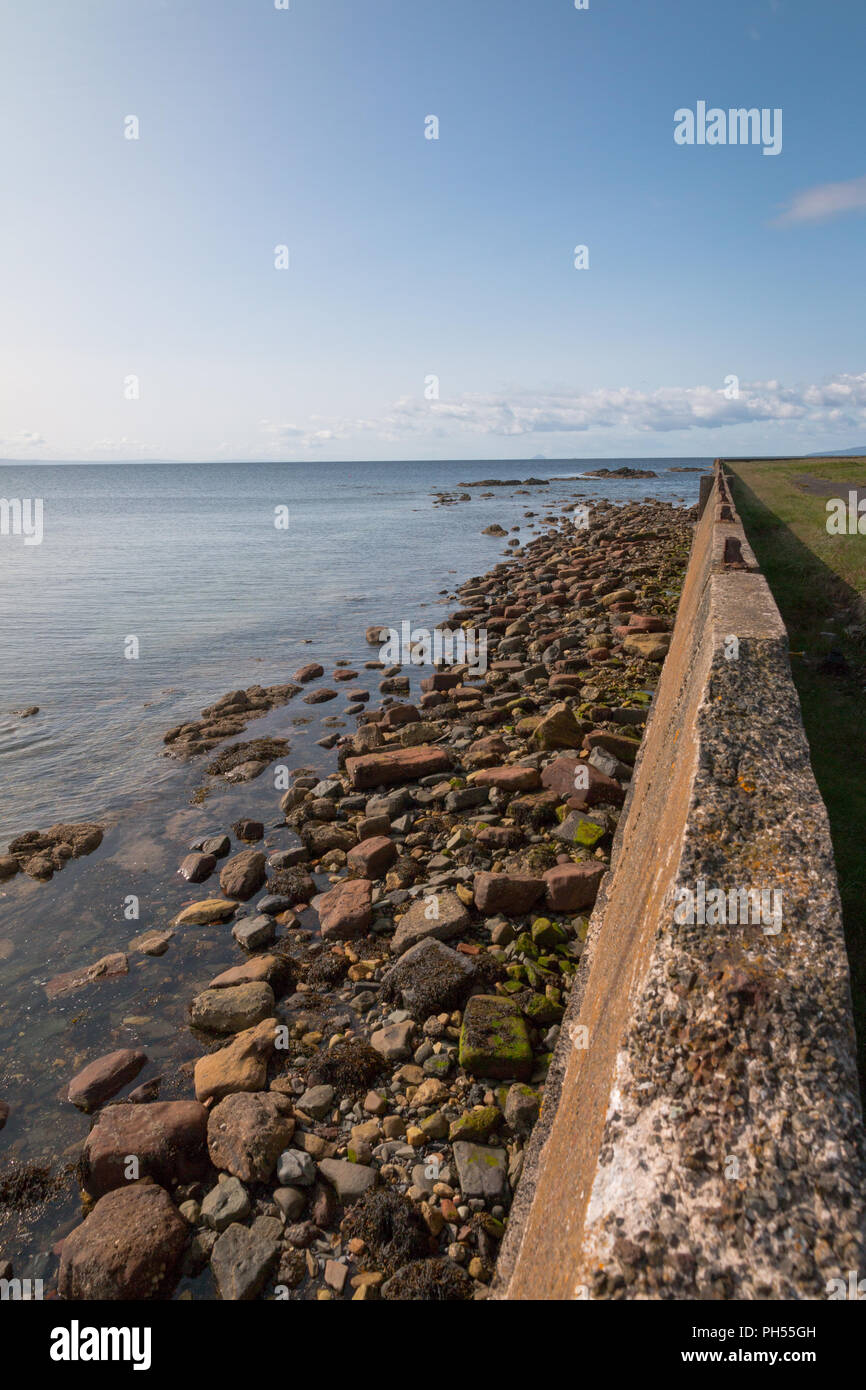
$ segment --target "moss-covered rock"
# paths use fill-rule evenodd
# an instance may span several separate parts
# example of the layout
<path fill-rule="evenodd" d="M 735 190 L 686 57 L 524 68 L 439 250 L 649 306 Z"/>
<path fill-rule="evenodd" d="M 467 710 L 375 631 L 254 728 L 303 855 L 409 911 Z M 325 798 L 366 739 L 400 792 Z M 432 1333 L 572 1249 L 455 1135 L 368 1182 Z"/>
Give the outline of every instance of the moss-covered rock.
<path fill-rule="evenodd" d="M 459 1063 L 471 1075 L 499 1079 L 514 1078 L 520 1080 L 527 1080 L 532 1071 L 533 1057 L 526 1025 L 517 1004 L 511 1000 L 500 996 L 478 995 L 468 1001 L 464 1014 L 459 1046 Z"/>

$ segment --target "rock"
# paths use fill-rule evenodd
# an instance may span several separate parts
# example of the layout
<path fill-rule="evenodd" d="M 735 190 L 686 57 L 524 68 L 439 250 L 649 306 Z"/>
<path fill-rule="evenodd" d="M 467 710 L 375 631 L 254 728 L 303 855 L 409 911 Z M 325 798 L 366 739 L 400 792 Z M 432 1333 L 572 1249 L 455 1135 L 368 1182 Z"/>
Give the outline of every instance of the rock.
<path fill-rule="evenodd" d="M 388 1061 L 395 1061 L 404 1060 L 411 1056 L 411 1038 L 414 1031 L 414 1025 L 410 1022 L 389 1024 L 371 1034 L 370 1045 Z"/>
<path fill-rule="evenodd" d="M 207 1126 L 208 1151 L 215 1167 L 243 1181 L 267 1182 L 273 1173 L 277 1160 L 292 1138 L 295 1127 L 291 1103 L 287 1098 L 275 1092 L 248 1093 L 241 1092 L 229 1095 L 215 1106 L 210 1115 Z"/>
<path fill-rule="evenodd" d="M 666 633 L 644 633 L 639 632 L 626 636 L 623 641 L 623 649 L 626 653 L 635 655 L 652 662 L 663 662 L 667 654 L 670 645 L 671 635 Z"/>
<path fill-rule="evenodd" d="M 217 1100 L 236 1092 L 259 1092 L 265 1088 L 268 1061 L 275 1048 L 277 1019 L 269 1019 L 237 1035 L 229 1045 L 198 1060 L 195 1066 L 195 1091 L 198 1101 Z"/>
<path fill-rule="evenodd" d="M 15 875 L 19 870 L 19 865 L 18 861 L 14 856 L 4 855 L 0 857 L 0 882 L 6 881 Z"/>
<path fill-rule="evenodd" d="M 14 857 L 24 873 L 38 880 L 47 880 L 70 859 L 90 854 L 101 844 L 104 828 L 94 823 L 59 823 L 44 831 L 28 831 L 14 839 L 8 846 L 7 857 Z"/>
<path fill-rule="evenodd" d="M 508 1182 L 507 1175 L 508 1155 L 505 1149 L 498 1149 L 462 1141 L 453 1143 L 453 1152 L 461 1192 L 465 1200 L 478 1198 L 488 1203 L 500 1202 L 507 1194 Z"/>
<path fill-rule="evenodd" d="M 122 1049 L 103 1056 L 90 1063 L 70 1081 L 67 1094 L 70 1102 L 85 1112 L 92 1110 L 119 1092 L 125 1085 L 136 1077 L 149 1058 L 142 1050 Z"/>
<path fill-rule="evenodd" d="M 179 875 L 191 883 L 199 883 L 208 878 L 215 868 L 217 861 L 214 855 L 194 852 L 187 855 L 183 860 L 178 870 Z"/>
<path fill-rule="evenodd" d="M 231 845 L 230 838 L 226 835 L 219 835 L 203 839 L 197 848 L 203 853 L 212 856 L 217 859 L 223 858 L 229 853 Z"/>
<path fill-rule="evenodd" d="M 546 887 L 546 901 L 549 908 L 557 912 L 575 912 L 594 905 L 601 881 L 608 870 L 608 865 L 601 863 L 559 865 L 545 872 L 543 876 Z"/>
<path fill-rule="evenodd" d="M 336 1190 L 340 1200 L 345 1206 L 354 1203 L 376 1184 L 377 1174 L 373 1168 L 338 1159 L 323 1159 L 318 1166 L 319 1172 Z"/>
<path fill-rule="evenodd" d="M 532 1073 L 533 1057 L 526 1025 L 519 1008 L 513 1001 L 498 996 L 478 995 L 469 999 L 464 1012 L 459 1045 L 459 1061 L 464 1070 L 475 1076 L 502 1079 L 527 1080 Z"/>
<path fill-rule="evenodd" d="M 235 1222 L 244 1220 L 252 1210 L 248 1193 L 238 1178 L 231 1176 L 217 1183 L 206 1195 L 201 1204 L 201 1216 L 207 1226 L 219 1233 Z"/>
<path fill-rule="evenodd" d="M 418 781 L 423 777 L 450 770 L 452 757 L 448 749 L 422 745 L 414 748 L 394 749 L 351 757 L 346 760 L 346 770 L 356 791 L 391 784 Z"/>
<path fill-rule="evenodd" d="M 283 1215 L 287 1224 L 291 1224 L 298 1221 L 305 1210 L 307 1198 L 305 1193 L 300 1188 L 292 1186 L 277 1187 L 273 1193 L 273 1200 Z"/>
<path fill-rule="evenodd" d="M 552 706 L 534 729 L 531 740 L 543 749 L 575 748 L 579 746 L 582 738 L 589 726 L 578 722 L 571 708 L 565 703 L 557 703 Z"/>
<path fill-rule="evenodd" d="M 263 838 L 264 828 L 262 821 L 245 818 L 235 822 L 232 826 L 233 833 L 239 840 L 247 842 L 255 842 Z"/>
<path fill-rule="evenodd" d="M 498 1128 L 502 1120 L 502 1113 L 496 1105 L 486 1106 L 482 1105 L 465 1112 L 456 1120 L 451 1123 L 448 1132 L 449 1141 L 453 1143 L 458 1140 L 465 1141 L 474 1144 L 485 1144 L 491 1133 Z"/>
<path fill-rule="evenodd" d="M 405 951 L 398 962 L 382 978 L 383 996 L 399 1003 L 419 1021 L 435 1013 L 448 1012 L 461 1007 L 472 986 L 475 975 L 475 967 L 472 960 L 447 947 L 438 938 L 426 937 Z"/>
<path fill-rule="evenodd" d="M 232 936 L 245 950 L 254 951 L 270 944 L 275 940 L 276 930 L 273 918 L 264 914 L 258 914 L 251 917 L 244 917 L 235 924 L 232 930 Z"/>
<path fill-rule="evenodd" d="M 228 968 L 209 982 L 209 989 L 221 989 L 254 982 L 265 982 L 270 984 L 275 994 L 282 991 L 285 979 L 290 976 L 284 958 L 269 954 L 259 954 L 237 966 Z"/>
<path fill-rule="evenodd" d="M 270 986 L 263 982 L 250 982 L 222 988 L 205 990 L 194 998 L 190 1005 L 190 1021 L 192 1026 L 222 1034 L 232 1034 L 251 1027 L 273 1015 L 275 1004 L 274 994 Z"/>
<path fill-rule="evenodd" d="M 233 916 L 237 908 L 237 902 L 221 898 L 211 898 L 191 904 L 182 910 L 173 921 L 173 926 L 188 926 L 207 925 L 225 922 Z"/>
<path fill-rule="evenodd" d="M 396 859 L 398 854 L 397 847 L 391 839 L 386 836 L 376 836 L 364 840 L 348 852 L 347 863 L 349 869 L 357 872 L 367 879 L 376 879 L 382 877 L 387 870 Z"/>
<path fill-rule="evenodd" d="M 227 896 L 245 901 L 249 898 L 262 886 L 266 878 L 266 859 L 262 852 L 254 850 L 246 850 L 238 853 L 226 861 L 220 873 L 220 887 Z"/>
<path fill-rule="evenodd" d="M 562 822 L 552 833 L 554 838 L 565 844 L 589 848 L 593 848 L 602 839 L 606 832 L 604 825 L 580 812 L 575 811 L 568 814 Z"/>
<path fill-rule="evenodd" d="M 299 1110 L 317 1120 L 325 1118 L 333 1107 L 335 1094 L 334 1087 L 327 1085 L 319 1085 L 308 1088 L 298 1099 L 296 1103 Z"/>
<path fill-rule="evenodd" d="M 321 688 L 303 697 L 303 703 L 310 705 L 315 705 L 327 702 L 338 697 L 338 692 L 328 688 Z"/>
<path fill-rule="evenodd" d="M 394 954 L 401 955 L 422 940 L 429 938 L 444 940 L 452 938 L 468 928 L 470 919 L 467 909 L 454 892 L 449 890 L 431 891 L 415 901 L 398 923 L 396 932 L 391 942 L 391 949 Z"/>
<path fill-rule="evenodd" d="M 247 1301 L 256 1297 L 261 1291 L 273 1270 L 279 1257 L 279 1247 L 277 1241 L 257 1231 L 235 1223 L 229 1226 L 217 1239 L 211 1255 L 211 1267 L 221 1299 L 229 1301 Z"/>
<path fill-rule="evenodd" d="M 10 1107 L 7 1102 L 0 1101 L 0 1130 L 3 1129 L 8 1119 L 10 1112 Z"/>
<path fill-rule="evenodd" d="M 87 1300 L 134 1301 L 155 1299 L 171 1292 L 188 1236 L 188 1228 L 165 1190 L 151 1182 L 123 1186 L 102 1196 L 84 1222 L 63 1240 L 57 1290 L 63 1300 Z"/>
<path fill-rule="evenodd" d="M 516 764 L 479 769 L 469 774 L 467 781 L 473 785 L 494 787 L 505 792 L 527 791 L 537 789 L 541 783 L 540 775 L 537 768 Z"/>
<path fill-rule="evenodd" d="M 506 1122 L 513 1132 L 525 1136 L 530 1133 L 540 1115 L 540 1099 L 538 1093 L 525 1084 L 515 1083 L 509 1089 L 506 1096 L 504 1111 Z"/>
<path fill-rule="evenodd" d="M 494 874 L 484 872 L 476 875 L 474 881 L 474 894 L 475 904 L 479 911 L 489 916 L 502 912 L 512 917 L 526 914 L 545 891 L 545 881 L 529 876 L 507 873 Z"/>
<path fill-rule="evenodd" d="M 622 805 L 625 795 L 621 786 L 584 760 L 564 756 L 555 759 L 544 768 L 541 779 L 544 786 L 569 799 L 569 805 L 578 808 L 601 804 Z"/>
<path fill-rule="evenodd" d="M 311 1155 L 299 1149 L 287 1149 L 279 1155 L 277 1167 L 277 1177 L 281 1186 L 286 1186 L 303 1188 L 312 1186 L 316 1178 L 316 1163 Z"/>
<path fill-rule="evenodd" d="M 373 920 L 372 901 L 372 885 L 368 879 L 342 880 L 330 891 L 313 900 L 319 915 L 321 935 L 324 940 L 350 940 L 365 935 Z"/>
<path fill-rule="evenodd" d="M 137 1177 L 152 1177 L 156 1182 L 169 1187 L 174 1182 L 190 1182 L 200 1178 L 206 1167 L 207 1112 L 197 1101 L 172 1101 L 138 1105 L 113 1105 L 101 1111 L 97 1122 L 85 1141 L 82 1160 L 83 1186 L 92 1196 L 99 1196 L 112 1189 L 123 1186 L 129 1181 L 128 1161 L 131 1155 L 138 1161 Z"/>
<path fill-rule="evenodd" d="M 324 674 L 324 667 L 317 663 L 307 663 L 294 673 L 292 679 L 303 684 L 320 677 Z"/>
<path fill-rule="evenodd" d="M 132 939 L 128 944 L 128 950 L 157 957 L 165 953 L 174 935 L 173 931 L 169 929 L 165 930 L 152 929 L 144 932 Z"/>
<path fill-rule="evenodd" d="M 74 991 L 88 984 L 109 979 L 119 975 L 128 973 L 128 960 L 126 954 L 119 952 L 104 956 L 89 966 L 54 977 L 43 986 L 48 999 L 52 999 Z"/>

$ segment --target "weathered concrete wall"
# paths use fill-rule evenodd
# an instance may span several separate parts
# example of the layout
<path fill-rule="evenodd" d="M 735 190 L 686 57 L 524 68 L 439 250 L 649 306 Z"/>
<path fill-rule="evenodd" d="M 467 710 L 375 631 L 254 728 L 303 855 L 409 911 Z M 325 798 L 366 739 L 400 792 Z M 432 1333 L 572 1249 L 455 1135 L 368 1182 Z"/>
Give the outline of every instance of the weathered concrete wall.
<path fill-rule="evenodd" d="M 552 1066 L 542 1118 L 530 1146 L 499 1262 L 493 1295 L 512 1299 L 633 1298 L 827 1298 L 829 1281 L 863 1269 L 865 1167 L 847 963 L 827 815 L 812 772 L 780 616 L 734 510 L 720 465 L 705 495 L 672 640 L 614 849 L 612 865 L 593 915 L 587 945 Z M 678 923 L 674 915 L 681 888 L 699 892 L 700 880 L 709 889 L 763 889 L 780 894 L 781 917 L 746 924 Z"/>

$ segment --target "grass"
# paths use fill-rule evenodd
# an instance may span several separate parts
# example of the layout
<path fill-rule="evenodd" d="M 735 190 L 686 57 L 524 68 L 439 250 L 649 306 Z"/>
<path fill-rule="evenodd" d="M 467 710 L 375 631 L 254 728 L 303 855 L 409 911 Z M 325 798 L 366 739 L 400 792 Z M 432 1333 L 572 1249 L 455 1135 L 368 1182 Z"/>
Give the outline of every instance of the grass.
<path fill-rule="evenodd" d="M 827 495 L 811 495 L 796 485 L 807 474 L 839 485 L 835 495 L 846 499 L 851 487 L 866 488 L 866 458 L 798 459 L 766 461 L 724 461 L 732 480 L 733 499 L 788 630 L 793 674 L 802 709 L 814 773 L 829 816 L 842 903 L 845 936 L 850 966 L 861 1090 L 866 1095 L 866 780 L 866 535 L 830 535 L 827 530 Z"/>

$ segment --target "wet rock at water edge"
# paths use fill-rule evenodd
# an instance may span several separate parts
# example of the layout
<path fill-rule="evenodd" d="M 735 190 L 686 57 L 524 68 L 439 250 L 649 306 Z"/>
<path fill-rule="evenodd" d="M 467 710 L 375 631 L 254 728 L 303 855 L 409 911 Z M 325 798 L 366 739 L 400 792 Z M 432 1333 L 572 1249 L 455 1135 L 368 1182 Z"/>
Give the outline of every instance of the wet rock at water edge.
<path fill-rule="evenodd" d="M 153 1183 L 137 1183 L 123 1186 L 102 1196 L 84 1222 L 73 1230 L 63 1241 L 57 1289 L 62 1299 L 70 1300 L 142 1300 L 164 1296 L 172 1290 L 188 1236 L 188 1228 L 165 1190 Z"/>
<path fill-rule="evenodd" d="M 143 1066 L 147 1063 L 147 1055 L 141 1050 L 122 1049 L 103 1056 L 90 1063 L 70 1081 L 67 1093 L 69 1101 L 84 1112 L 92 1110 L 113 1096 L 138 1075 Z"/>
<path fill-rule="evenodd" d="M 173 1181 L 192 1181 L 201 1176 L 207 1161 L 206 1149 L 207 1111 L 197 1101 L 170 1101 L 141 1105 L 115 1105 L 102 1110 L 84 1145 L 82 1165 L 84 1190 L 96 1197 L 128 1182 L 128 1158 L 135 1156 L 138 1177 L 149 1177 L 169 1187 Z"/>

